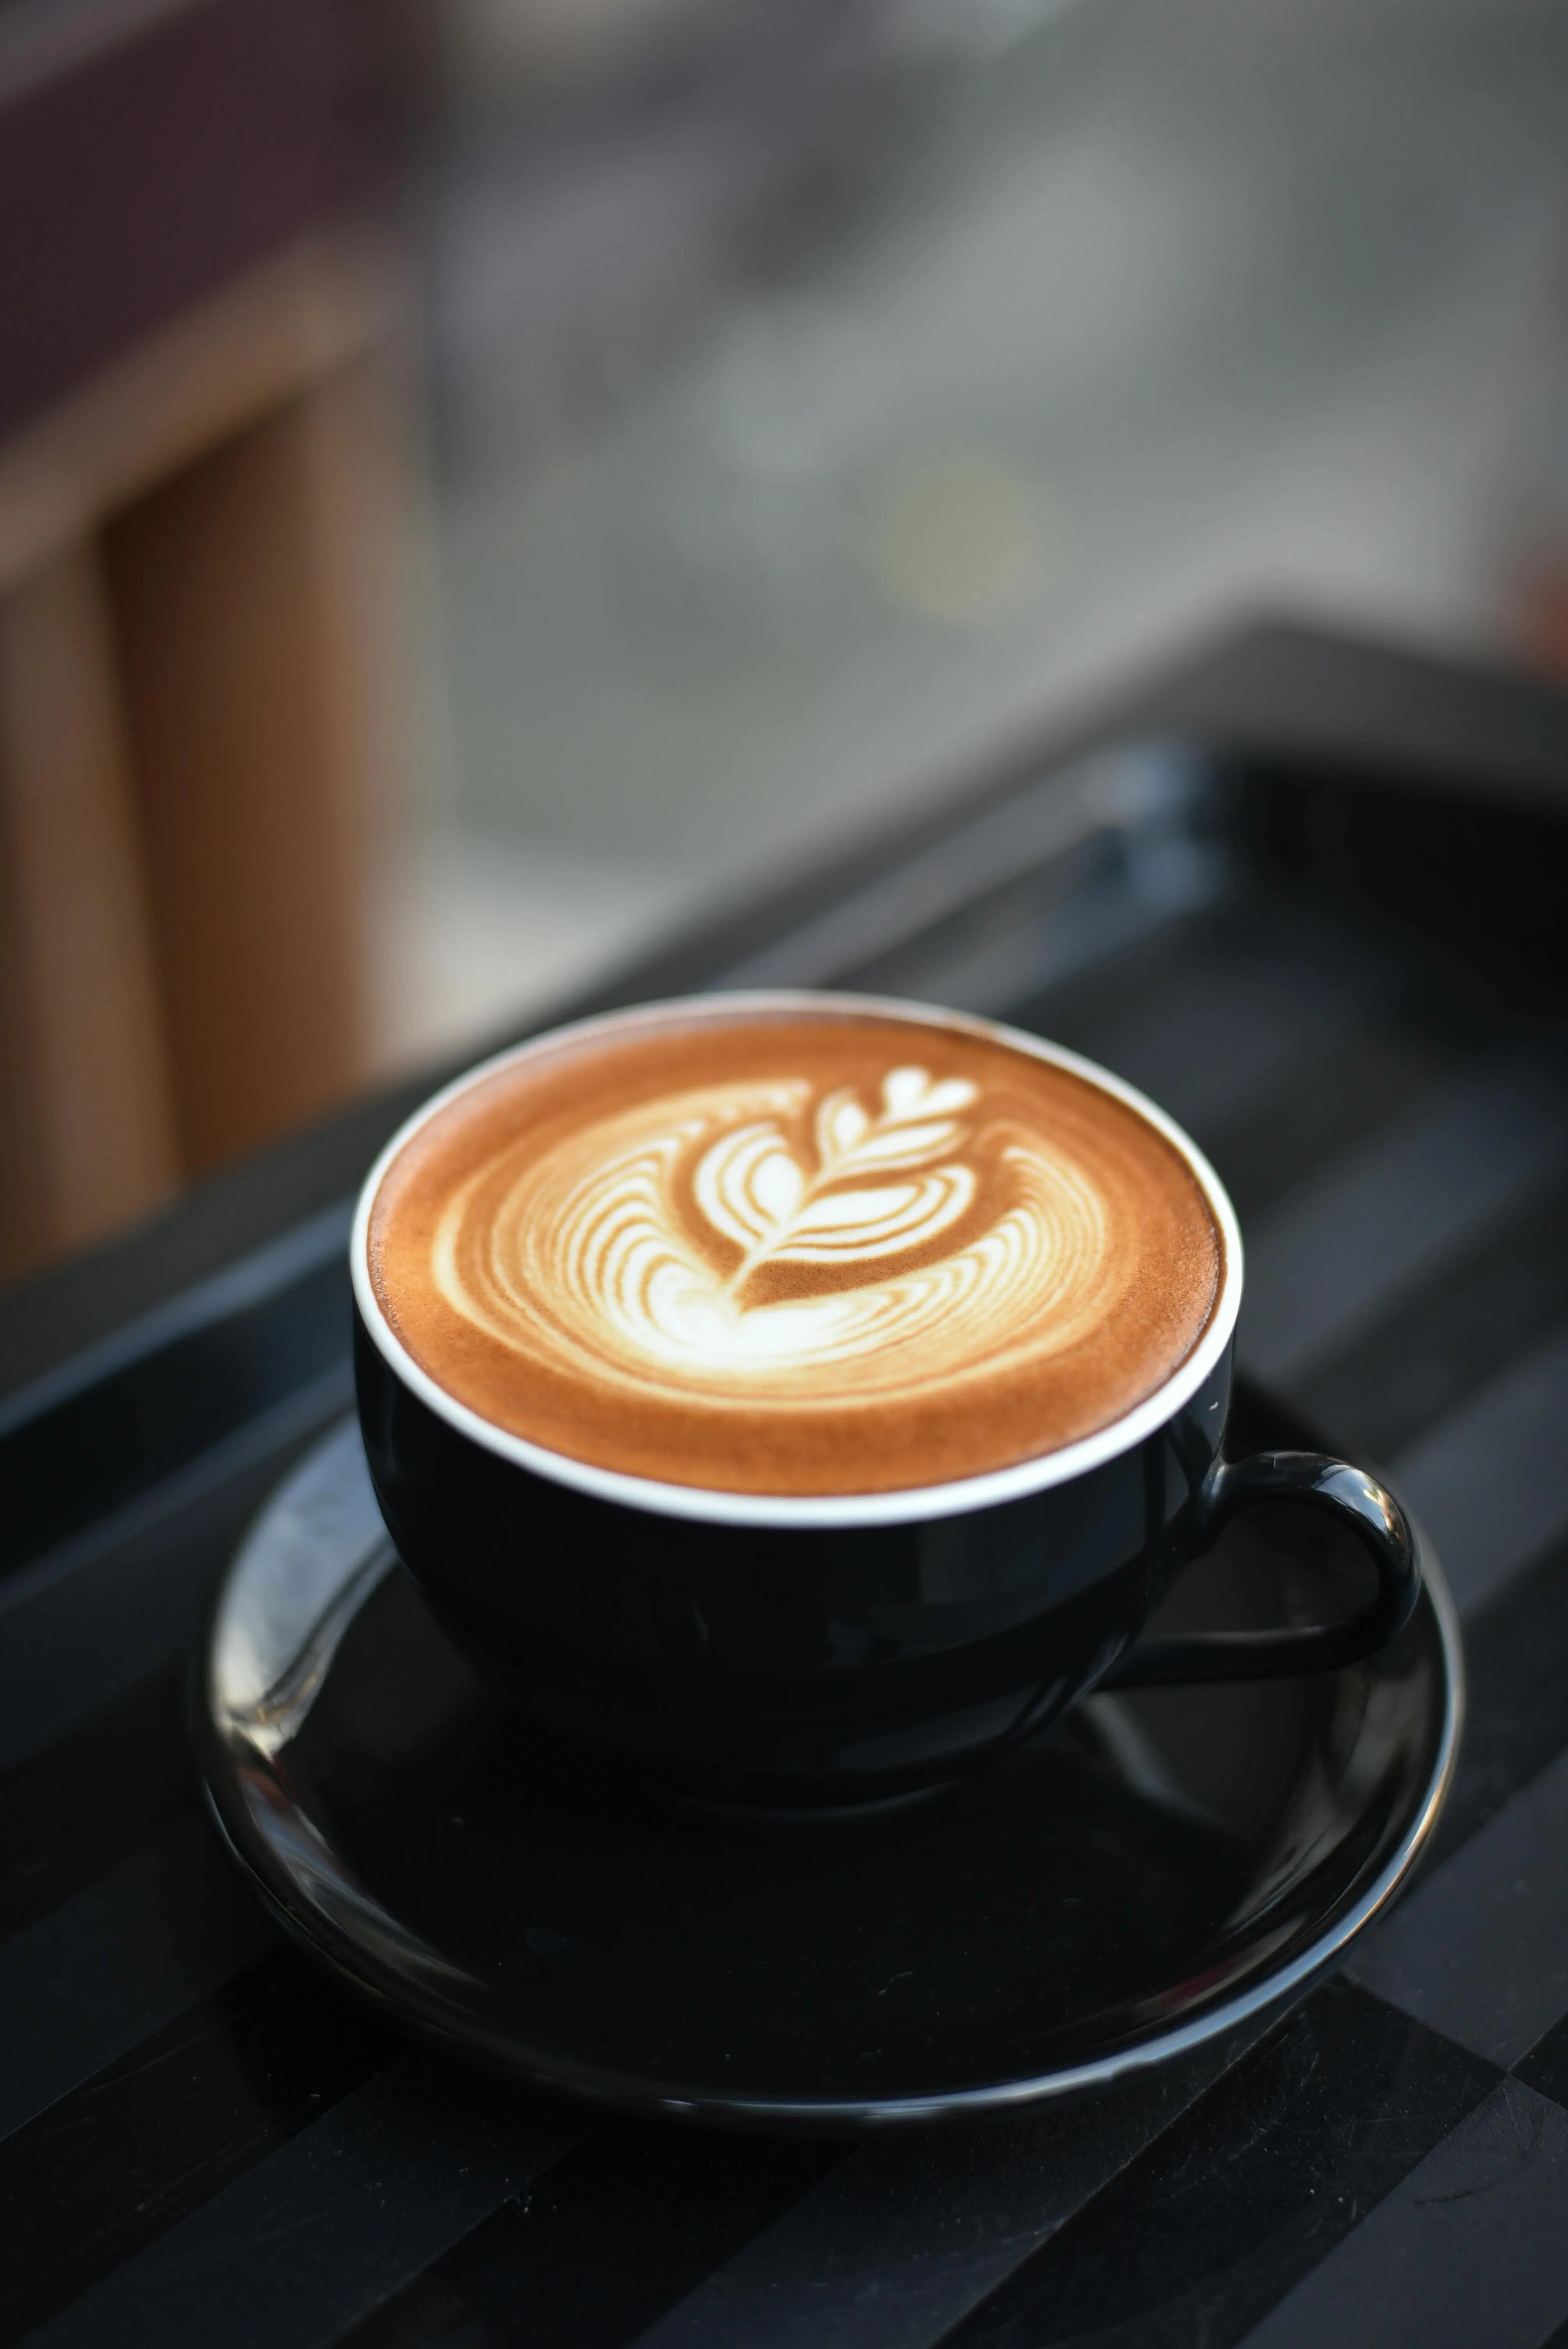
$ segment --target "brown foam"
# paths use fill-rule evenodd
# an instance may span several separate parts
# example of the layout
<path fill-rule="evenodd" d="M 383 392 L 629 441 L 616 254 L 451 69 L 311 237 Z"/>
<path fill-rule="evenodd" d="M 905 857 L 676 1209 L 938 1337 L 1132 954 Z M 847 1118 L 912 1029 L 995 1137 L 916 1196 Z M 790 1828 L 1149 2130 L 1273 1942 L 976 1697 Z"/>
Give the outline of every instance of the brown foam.
<path fill-rule="evenodd" d="M 1056 1450 L 1111 1423 L 1163 1382 L 1192 1350 L 1212 1315 L 1222 1276 L 1222 1244 L 1204 1194 L 1183 1156 L 1142 1116 L 1086 1079 L 988 1037 L 872 1011 L 705 1012 L 698 1009 L 551 1046 L 475 1083 L 415 1133 L 384 1176 L 370 1216 L 369 1269 L 382 1311 L 409 1353 L 443 1389 L 497 1426 L 582 1462 L 673 1483 L 739 1492 L 814 1495 L 900 1490 L 979 1474 Z"/>

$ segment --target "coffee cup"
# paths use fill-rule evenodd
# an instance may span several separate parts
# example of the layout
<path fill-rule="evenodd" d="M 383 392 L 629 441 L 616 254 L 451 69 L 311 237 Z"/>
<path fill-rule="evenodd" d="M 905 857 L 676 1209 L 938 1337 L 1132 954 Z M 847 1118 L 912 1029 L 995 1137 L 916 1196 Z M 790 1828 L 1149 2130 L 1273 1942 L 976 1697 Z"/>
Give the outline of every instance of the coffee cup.
<path fill-rule="evenodd" d="M 394 1136 L 365 1183 L 351 1237 L 359 1415 L 370 1473 L 392 1539 L 441 1623 L 545 1738 L 702 1798 L 783 1808 L 878 1801 L 1003 1762 L 1093 1688 L 1293 1674 L 1336 1668 L 1377 1649 L 1408 1619 L 1420 1586 L 1415 1539 L 1398 1501 L 1361 1468 L 1313 1454 L 1222 1454 L 1243 1259 L 1234 1210 L 1202 1153 L 1153 1102 L 1083 1058 L 994 1022 L 879 999 L 769 992 L 645 1006 L 558 1030 L 486 1062 L 436 1096 Z M 1147 1640 L 1140 1635 L 1178 1574 L 1242 1511 L 1285 1499 L 1331 1514 L 1372 1560 L 1377 1595 L 1341 1620 Z"/>

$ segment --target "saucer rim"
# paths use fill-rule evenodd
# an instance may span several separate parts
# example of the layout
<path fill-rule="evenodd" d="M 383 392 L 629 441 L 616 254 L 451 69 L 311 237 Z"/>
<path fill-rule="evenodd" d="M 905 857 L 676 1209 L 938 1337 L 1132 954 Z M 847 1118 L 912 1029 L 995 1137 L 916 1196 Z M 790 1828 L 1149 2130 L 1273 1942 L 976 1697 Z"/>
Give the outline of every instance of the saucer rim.
<path fill-rule="evenodd" d="M 1442 1667 L 1441 1726 L 1428 1781 L 1398 1844 L 1375 1878 L 1305 1950 L 1233 1996 L 1173 2027 L 1127 2042 L 1093 2059 L 1045 2072 L 927 2093 L 889 2096 L 775 2095 L 686 2084 L 660 2084 L 642 2075 L 526 2050 L 514 2035 L 495 2032 L 429 1990 L 411 1992 L 406 1977 L 377 1961 L 362 1942 L 298 1899 L 294 1880 L 264 1837 L 245 1835 L 234 1752 L 211 1699 L 213 1667 L 227 1598 L 271 1509 L 320 1448 L 314 1445 L 272 1494 L 218 1585 L 200 1646 L 192 1703 L 192 1729 L 205 1805 L 222 1841 L 287 1934 L 355 1989 L 384 2004 L 415 2037 L 522 2085 L 631 2114 L 656 2114 L 714 2126 L 818 2134 L 995 2117 L 1110 2088 L 1195 2052 L 1304 1996 L 1391 1902 L 1429 1840 L 1451 1786 L 1462 1733 L 1466 1695 L 1462 1636 L 1456 1607 L 1438 1555 L 1418 1523 L 1415 1525 L 1422 1571 L 1422 1597 L 1431 1607 Z"/>

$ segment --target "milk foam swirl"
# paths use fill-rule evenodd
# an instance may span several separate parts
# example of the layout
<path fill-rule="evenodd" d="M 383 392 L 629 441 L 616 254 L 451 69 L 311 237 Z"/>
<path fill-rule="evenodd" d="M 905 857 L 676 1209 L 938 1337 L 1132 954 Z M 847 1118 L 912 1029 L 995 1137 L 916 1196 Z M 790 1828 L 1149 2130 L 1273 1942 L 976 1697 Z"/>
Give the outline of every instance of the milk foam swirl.
<path fill-rule="evenodd" d="M 1089 1167 L 1034 1123 L 988 1112 L 982 1086 L 898 1064 L 872 1088 L 816 1088 L 805 1078 L 705 1085 L 586 1123 L 537 1155 L 503 1149 L 472 1172 L 449 1197 L 435 1228 L 431 1269 L 441 1296 L 463 1319 L 521 1357 L 551 1360 L 603 1384 L 706 1402 L 785 1405 L 942 1392 L 1020 1357 L 1037 1361 L 1063 1352 L 1105 1320 L 1128 1277 L 1126 1251 L 1114 1247 L 1107 1204 Z"/>

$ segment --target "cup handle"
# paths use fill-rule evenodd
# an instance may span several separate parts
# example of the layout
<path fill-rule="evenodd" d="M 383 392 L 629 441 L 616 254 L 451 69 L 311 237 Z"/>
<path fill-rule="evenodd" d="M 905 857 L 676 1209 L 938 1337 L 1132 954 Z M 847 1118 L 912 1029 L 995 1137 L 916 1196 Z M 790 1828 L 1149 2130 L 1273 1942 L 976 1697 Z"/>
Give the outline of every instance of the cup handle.
<path fill-rule="evenodd" d="M 1275 1501 L 1304 1502 L 1331 1516 L 1355 1534 L 1378 1570 L 1378 1593 L 1364 1609 L 1340 1622 L 1254 1631 L 1218 1631 L 1138 1642 L 1098 1683 L 1103 1689 L 1289 1676 L 1342 1667 L 1377 1650 L 1409 1620 L 1421 1588 L 1417 1537 L 1398 1502 L 1367 1473 L 1343 1461 L 1306 1452 L 1269 1452 L 1233 1464 L 1217 1461 L 1200 1490 L 1198 1535 L 1188 1560 L 1206 1551 L 1235 1515 L 1254 1506 Z"/>

